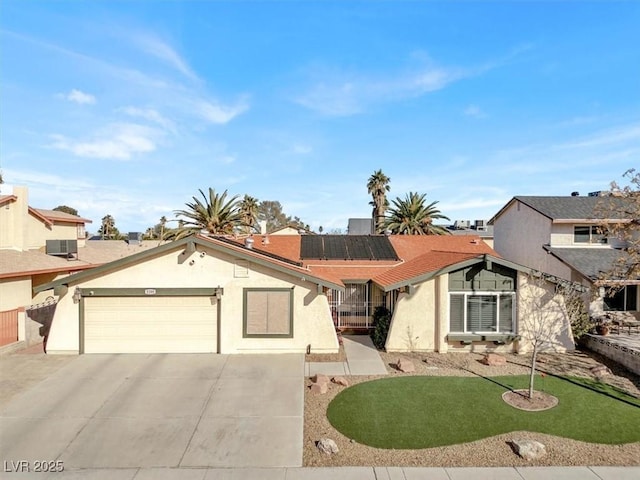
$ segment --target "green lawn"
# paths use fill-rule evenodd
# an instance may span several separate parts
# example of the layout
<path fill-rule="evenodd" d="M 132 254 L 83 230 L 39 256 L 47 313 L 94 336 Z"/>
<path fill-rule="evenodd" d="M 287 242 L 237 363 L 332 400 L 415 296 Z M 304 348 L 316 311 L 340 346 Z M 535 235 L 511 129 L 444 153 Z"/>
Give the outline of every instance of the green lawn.
<path fill-rule="evenodd" d="M 327 410 L 328 419 L 335 428 L 349 438 L 373 447 L 403 449 L 426 448 L 462 443 L 513 431 L 529 431 L 545 433 L 593 443 L 618 444 L 640 441 L 640 400 L 604 384 L 585 379 L 552 377 L 536 378 L 536 388 L 555 395 L 560 403 L 550 410 L 535 412 L 521 411 L 506 404 L 500 396 L 508 389 L 527 388 L 528 376 L 495 377 L 490 379 L 479 377 L 443 377 L 409 376 L 370 381 L 347 388 L 333 399 Z"/>

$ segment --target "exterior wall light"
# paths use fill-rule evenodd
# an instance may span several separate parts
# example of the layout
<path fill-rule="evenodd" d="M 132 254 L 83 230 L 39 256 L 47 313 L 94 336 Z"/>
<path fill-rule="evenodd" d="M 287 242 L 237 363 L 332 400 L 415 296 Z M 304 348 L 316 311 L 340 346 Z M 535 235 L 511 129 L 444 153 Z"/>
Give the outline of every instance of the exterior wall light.
<path fill-rule="evenodd" d="M 78 304 L 80 301 L 82 297 L 81 291 L 79 287 L 76 287 L 75 289 L 72 297 L 74 304 Z"/>

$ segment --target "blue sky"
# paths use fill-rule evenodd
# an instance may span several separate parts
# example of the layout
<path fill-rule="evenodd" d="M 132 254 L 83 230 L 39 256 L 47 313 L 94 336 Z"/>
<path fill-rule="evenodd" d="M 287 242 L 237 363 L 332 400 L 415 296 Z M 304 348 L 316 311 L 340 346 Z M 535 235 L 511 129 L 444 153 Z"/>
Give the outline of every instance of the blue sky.
<path fill-rule="evenodd" d="M 200 190 L 210 187 L 264 200 L 280 200 L 287 214 L 299 216 L 314 228 L 345 229 L 349 217 L 368 217 L 371 211 L 365 182 L 374 170 L 381 169 L 391 178 L 391 199 L 413 191 L 427 194 L 451 220 L 489 218 L 514 195 L 561 195 L 605 189 L 628 169 L 640 165 L 640 2 L 590 1 L 356 1 L 155 1 L 4 1 L 0 15 L 0 163 L 6 183 L 30 186 L 30 205 L 44 209 L 67 203 L 95 222 L 89 230 L 96 231 L 103 215 L 112 214 L 120 231 L 143 231 L 165 214 L 169 218 Z"/>

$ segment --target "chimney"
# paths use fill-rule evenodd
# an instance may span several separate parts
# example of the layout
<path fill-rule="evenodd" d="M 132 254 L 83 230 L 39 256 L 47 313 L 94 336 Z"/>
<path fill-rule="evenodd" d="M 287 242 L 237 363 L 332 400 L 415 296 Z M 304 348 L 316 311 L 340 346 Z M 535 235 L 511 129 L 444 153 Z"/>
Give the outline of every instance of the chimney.
<path fill-rule="evenodd" d="M 260 233 L 261 235 L 265 235 L 267 232 L 267 222 L 266 220 L 262 220 L 258 222 L 260 229 Z"/>

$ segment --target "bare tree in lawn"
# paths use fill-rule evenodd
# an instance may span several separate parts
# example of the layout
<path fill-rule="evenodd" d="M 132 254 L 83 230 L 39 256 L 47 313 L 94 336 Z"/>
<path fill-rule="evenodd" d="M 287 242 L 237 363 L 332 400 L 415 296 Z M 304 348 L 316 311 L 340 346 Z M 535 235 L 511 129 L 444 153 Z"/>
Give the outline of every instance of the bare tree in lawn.
<path fill-rule="evenodd" d="M 519 322 L 520 342 L 523 349 L 531 354 L 528 396 L 533 399 L 536 367 L 539 353 L 547 351 L 563 351 L 573 348 L 574 344 L 571 337 L 572 325 L 581 319 L 585 309 L 585 299 L 588 289 L 579 284 L 569 282 L 538 272 L 533 272 L 525 276 L 519 287 Z"/>

